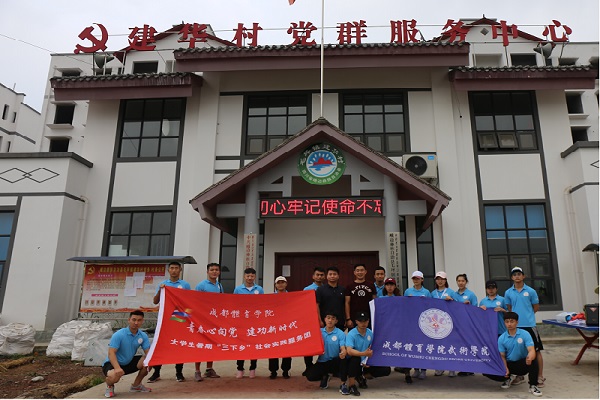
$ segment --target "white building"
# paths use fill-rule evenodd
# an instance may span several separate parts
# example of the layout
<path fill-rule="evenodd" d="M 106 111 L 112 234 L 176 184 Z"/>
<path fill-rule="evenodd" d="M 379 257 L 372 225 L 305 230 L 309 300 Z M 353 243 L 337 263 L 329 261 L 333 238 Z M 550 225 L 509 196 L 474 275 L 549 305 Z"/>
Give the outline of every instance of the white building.
<path fill-rule="evenodd" d="M 229 290 L 241 282 L 244 266 L 255 266 L 268 293 L 275 275 L 286 274 L 292 291 L 310 284 L 313 267 L 336 265 L 342 270 L 342 281 L 350 281 L 353 263 L 364 262 L 371 271 L 380 264 L 406 288 L 411 271 L 422 270 L 431 289 L 435 271 L 446 270 L 452 287 L 456 274 L 468 273 L 471 290 L 483 298 L 485 279 L 496 279 L 502 293 L 510 284 L 509 269 L 521 265 L 542 300 L 538 320 L 564 310 L 581 310 L 584 304 L 597 301 L 597 253 L 581 251 L 589 244 L 598 244 L 598 43 L 558 43 L 553 50 L 537 47 L 542 40 L 521 31 L 504 47 L 502 37 L 490 38 L 497 21 L 485 19 L 470 22 L 465 42 L 438 41 L 401 44 L 326 45 L 321 115 L 319 47 L 279 46 L 239 48 L 212 36 L 192 49 L 182 49 L 177 37 L 181 25 L 159 35 L 155 51 L 117 53 L 114 59 L 85 54 L 53 55 L 43 113 L 43 141 L 28 157 L 0 157 L 0 169 L 45 170 L 46 178 L 0 181 L 1 218 L 11 221 L 9 232 L 0 232 L 7 253 L 1 283 L 2 322 L 29 322 L 39 330 L 52 329 L 77 315 L 83 270 L 80 264 L 64 261 L 73 256 L 192 255 L 200 264 L 185 271 L 185 279 L 194 285 L 205 277 L 204 264 L 218 260 L 224 267 L 223 284 Z M 306 149 L 318 149 L 325 162 L 317 173 L 328 178 L 310 178 Z M 338 169 L 324 164 L 334 154 Z M 368 215 L 350 215 L 352 205 Z"/>
<path fill-rule="evenodd" d="M 41 117 L 39 112 L 24 103 L 25 94 L 16 92 L 0 83 L 0 154 L 12 152 L 32 152 L 37 150 L 37 146 L 41 140 L 41 132 L 40 127 L 41 121 Z"/>

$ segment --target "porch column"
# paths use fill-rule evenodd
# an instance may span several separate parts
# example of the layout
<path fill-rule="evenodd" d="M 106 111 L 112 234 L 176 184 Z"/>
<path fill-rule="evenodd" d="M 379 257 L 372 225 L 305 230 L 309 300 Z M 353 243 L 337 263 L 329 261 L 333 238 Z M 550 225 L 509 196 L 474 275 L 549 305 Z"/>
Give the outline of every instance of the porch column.
<path fill-rule="evenodd" d="M 405 288 L 402 287 L 402 275 L 401 262 L 402 258 L 400 242 L 397 187 L 395 182 L 388 176 L 384 174 L 383 181 L 384 225 L 386 238 L 387 258 L 387 275 L 395 279 L 398 287 L 402 293 Z"/>
<path fill-rule="evenodd" d="M 259 201 L 258 182 L 256 178 L 250 181 L 246 186 L 245 216 L 244 217 L 244 269 L 249 268 L 257 269 L 258 259 L 258 248 L 259 228 L 258 207 Z"/>

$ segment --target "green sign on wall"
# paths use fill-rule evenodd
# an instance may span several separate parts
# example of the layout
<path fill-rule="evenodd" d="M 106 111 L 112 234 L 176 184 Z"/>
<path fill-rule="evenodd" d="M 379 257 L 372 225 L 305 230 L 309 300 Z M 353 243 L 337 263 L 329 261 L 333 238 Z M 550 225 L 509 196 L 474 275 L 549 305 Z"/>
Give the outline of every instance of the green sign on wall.
<path fill-rule="evenodd" d="M 309 183 L 317 185 L 327 185 L 336 182 L 343 174 L 346 166 L 344 154 L 336 147 L 328 143 L 318 143 L 310 146 L 301 153 L 298 163 L 298 170 L 303 179 Z"/>

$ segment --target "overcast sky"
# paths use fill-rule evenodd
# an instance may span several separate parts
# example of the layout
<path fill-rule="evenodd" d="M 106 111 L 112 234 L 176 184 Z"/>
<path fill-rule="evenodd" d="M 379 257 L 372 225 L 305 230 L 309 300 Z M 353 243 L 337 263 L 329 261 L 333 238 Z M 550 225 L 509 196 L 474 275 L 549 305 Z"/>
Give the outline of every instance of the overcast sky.
<path fill-rule="evenodd" d="M 206 1 L 104 0 L 100 2 L 76 2 L 72 0 L 0 0 L 0 83 L 18 92 L 26 94 L 25 102 L 40 112 L 52 53 L 72 53 L 76 44 L 87 44 L 78 38 L 79 32 L 94 23 L 103 24 L 109 32 L 108 51 L 127 47 L 127 36 L 131 28 L 148 24 L 160 32 L 182 22 L 211 24 L 218 37 L 232 41 L 238 22 L 250 28 L 255 21 L 262 27 L 258 40 L 259 45 L 276 45 L 289 44 L 292 37 L 285 32 L 292 22 L 309 21 L 319 28 L 321 24 L 321 0 L 297 0 L 291 7 L 286 0 L 218 0 Z M 544 25 L 550 25 L 554 19 L 571 28 L 570 40 L 574 42 L 598 41 L 599 23 L 598 0 L 548 0 L 544 1 L 502 0 L 455 0 L 451 1 L 433 0 L 325 0 L 325 43 L 337 43 L 336 23 L 363 20 L 367 23 L 367 36 L 362 42 L 390 42 L 390 20 L 415 19 L 426 40 L 438 35 L 448 19 L 475 18 L 485 17 L 504 21 L 541 38 Z M 318 31 L 312 35 L 319 41 L 321 36 Z"/>

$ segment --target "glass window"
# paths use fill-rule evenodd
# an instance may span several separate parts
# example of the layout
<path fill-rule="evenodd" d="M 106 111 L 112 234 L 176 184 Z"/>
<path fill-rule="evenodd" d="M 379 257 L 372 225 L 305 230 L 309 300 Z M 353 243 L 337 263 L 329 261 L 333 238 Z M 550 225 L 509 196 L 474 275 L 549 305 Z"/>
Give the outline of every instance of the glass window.
<path fill-rule="evenodd" d="M 171 219 L 172 213 L 169 211 L 152 211 L 134 212 L 113 212 L 111 216 L 111 226 L 108 239 L 108 246 L 107 255 L 112 256 L 163 256 L 171 254 Z"/>
<path fill-rule="evenodd" d="M 343 117 L 343 130 L 359 141 L 376 150 L 386 154 L 402 154 L 406 148 L 406 119 L 404 113 L 405 93 L 381 94 L 342 94 L 340 100 Z"/>
<path fill-rule="evenodd" d="M 14 216 L 14 211 L 0 211 L 0 296 L 3 296 L 6 283 L 7 282 L 9 269 L 6 264 L 9 257 L 9 250 L 11 246 Z M 3 302 L 3 297 L 0 297 L 0 309 Z"/>
<path fill-rule="evenodd" d="M 557 292 L 549 237 L 546 221 L 545 204 L 506 204 L 502 205 L 488 205 L 484 206 L 487 259 L 487 276 L 491 279 L 496 279 L 499 286 L 508 287 L 512 284 L 510 277 L 510 270 L 515 266 L 522 267 L 526 275 L 526 284 L 533 287 L 534 282 L 540 280 L 540 287 L 544 287 L 545 295 L 540 297 L 541 304 L 557 304 Z"/>
<path fill-rule="evenodd" d="M 499 92 L 481 93 L 470 93 L 470 103 L 478 149 L 482 151 L 526 151 L 537 150 L 537 134 L 534 121 L 534 95 L 530 92 Z"/>
<path fill-rule="evenodd" d="M 178 157 L 179 140 L 183 127 L 183 119 L 185 104 L 185 99 L 150 99 L 146 100 L 124 100 L 124 110 L 120 128 L 121 136 L 119 158 L 145 158 L 168 157 Z"/>
<path fill-rule="evenodd" d="M 304 129 L 308 124 L 310 95 L 305 94 L 287 96 L 283 95 L 271 96 L 262 95 L 258 96 L 248 96 L 246 100 L 246 147 L 245 151 L 247 155 L 259 155 L 272 149 L 289 137 Z"/>

